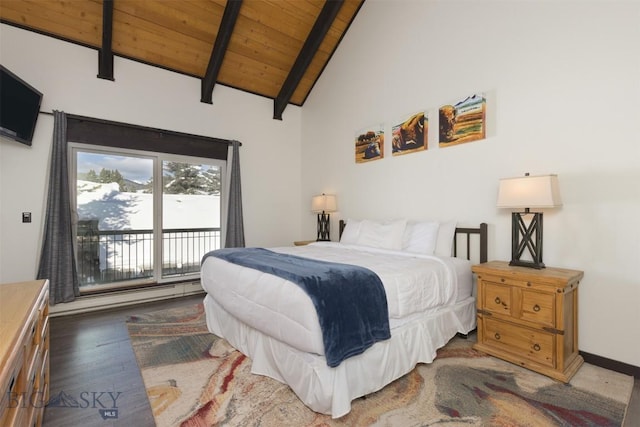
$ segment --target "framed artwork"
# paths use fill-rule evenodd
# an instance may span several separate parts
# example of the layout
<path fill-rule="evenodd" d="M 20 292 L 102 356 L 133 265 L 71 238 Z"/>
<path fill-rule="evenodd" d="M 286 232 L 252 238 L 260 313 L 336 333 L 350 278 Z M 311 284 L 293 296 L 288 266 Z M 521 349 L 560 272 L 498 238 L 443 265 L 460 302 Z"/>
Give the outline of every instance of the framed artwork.
<path fill-rule="evenodd" d="M 362 163 L 384 158 L 384 133 L 383 124 L 378 125 L 366 128 L 358 132 L 355 138 L 355 159 L 356 163 Z"/>
<path fill-rule="evenodd" d="M 486 99 L 484 94 L 474 94 L 454 104 L 444 105 L 439 108 L 439 147 L 446 147 L 479 140 L 486 138 Z"/>
<path fill-rule="evenodd" d="M 419 112 L 408 117 L 392 127 L 392 155 L 395 156 L 428 150 L 428 118 L 424 112 Z"/>

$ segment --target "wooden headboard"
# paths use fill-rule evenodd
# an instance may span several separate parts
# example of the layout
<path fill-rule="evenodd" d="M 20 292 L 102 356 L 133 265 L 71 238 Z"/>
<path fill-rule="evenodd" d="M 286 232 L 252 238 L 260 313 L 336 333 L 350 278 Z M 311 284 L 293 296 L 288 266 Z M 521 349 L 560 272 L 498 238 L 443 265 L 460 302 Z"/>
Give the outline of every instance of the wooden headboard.
<path fill-rule="evenodd" d="M 488 261 L 488 227 L 486 223 L 481 223 L 477 228 L 457 227 L 455 232 L 453 250 L 453 254 L 455 257 L 459 257 L 459 240 L 462 240 L 463 248 L 464 246 L 467 261 L 471 259 L 472 254 L 476 253 L 479 257 L 479 262 L 484 263 Z M 341 238 L 346 222 L 342 218 L 339 222 L 339 235 Z M 479 239 L 477 251 L 472 246 L 473 235 L 478 235 Z"/>

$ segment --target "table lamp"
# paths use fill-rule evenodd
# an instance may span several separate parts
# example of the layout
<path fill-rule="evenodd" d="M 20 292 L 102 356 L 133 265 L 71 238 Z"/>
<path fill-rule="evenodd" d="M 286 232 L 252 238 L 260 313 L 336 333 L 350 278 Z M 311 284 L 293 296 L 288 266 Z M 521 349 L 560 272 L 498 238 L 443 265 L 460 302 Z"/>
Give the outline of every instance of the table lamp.
<path fill-rule="evenodd" d="M 317 241 L 330 241 L 330 217 L 329 213 L 337 210 L 336 195 L 327 195 L 323 193 L 323 194 L 315 196 L 312 199 L 311 211 L 317 213 Z"/>
<path fill-rule="evenodd" d="M 531 176 L 527 173 L 524 177 L 520 177 L 500 179 L 497 204 L 497 208 L 524 209 L 524 211 L 512 212 L 512 258 L 510 265 L 522 266 L 539 269 L 545 268 L 542 258 L 543 224 L 543 212 L 531 212 L 530 209 L 553 208 L 561 206 L 561 202 L 557 175 L 549 175 Z M 529 252 L 532 261 L 520 259 L 526 248 Z M 525 222 L 530 216 L 530 222 Z"/>

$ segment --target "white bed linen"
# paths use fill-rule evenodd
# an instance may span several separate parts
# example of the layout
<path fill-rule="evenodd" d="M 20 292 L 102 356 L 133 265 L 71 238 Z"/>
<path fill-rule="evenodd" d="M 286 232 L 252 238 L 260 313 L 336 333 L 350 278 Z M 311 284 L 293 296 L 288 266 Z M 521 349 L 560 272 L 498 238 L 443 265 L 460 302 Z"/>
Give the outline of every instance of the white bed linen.
<path fill-rule="evenodd" d="M 207 257 L 202 265 L 201 276 L 203 288 L 226 311 L 248 326 L 302 351 L 324 355 L 324 346 L 316 310 L 309 296 L 299 287 L 291 282 L 273 275 L 237 265 L 215 257 Z M 317 242 L 306 246 L 269 248 L 274 251 L 334 262 L 340 262 L 369 268 L 379 276 L 385 288 L 389 310 L 391 328 L 411 314 L 454 303 L 471 295 L 472 281 L 470 263 L 461 259 L 422 255 L 329 242 Z"/>
<path fill-rule="evenodd" d="M 219 306 L 211 296 L 207 295 L 204 300 L 207 325 L 210 332 L 226 339 L 235 348 L 252 359 L 252 373 L 267 376 L 289 385 L 303 403 L 314 411 L 338 418 L 351 411 L 351 400 L 376 391 L 412 370 L 417 363 L 430 363 L 435 359 L 437 349 L 443 346 L 458 332 L 466 334 L 476 327 L 475 298 L 470 297 L 449 306 L 436 308 L 409 316 L 409 320 L 392 329 L 390 339 L 375 344 L 363 353 L 347 359 L 334 369 L 327 366 L 325 357 L 298 350 L 243 323 Z"/>

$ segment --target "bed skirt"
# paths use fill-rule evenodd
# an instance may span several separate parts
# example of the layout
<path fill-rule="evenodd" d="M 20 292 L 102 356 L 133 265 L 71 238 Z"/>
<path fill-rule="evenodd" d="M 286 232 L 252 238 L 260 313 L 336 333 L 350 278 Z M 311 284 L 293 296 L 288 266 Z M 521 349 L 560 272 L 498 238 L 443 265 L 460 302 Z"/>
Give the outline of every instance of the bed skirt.
<path fill-rule="evenodd" d="M 219 306 L 211 296 L 207 295 L 204 300 L 207 325 L 210 332 L 225 339 L 235 348 L 252 359 L 252 373 L 270 377 L 288 385 L 306 406 L 317 412 L 330 415 L 336 419 L 350 412 L 352 400 L 376 391 L 409 372 L 419 363 L 431 363 L 435 358 L 437 349 L 442 347 L 458 333 L 467 334 L 476 327 L 476 311 L 475 298 L 471 297 L 450 306 L 416 314 L 391 330 L 391 339 L 374 344 L 362 354 L 349 358 L 334 368 L 327 366 L 325 357 L 297 350 L 250 327 L 239 321 Z"/>

